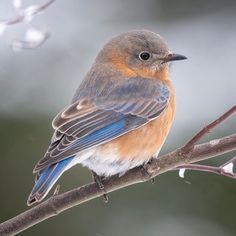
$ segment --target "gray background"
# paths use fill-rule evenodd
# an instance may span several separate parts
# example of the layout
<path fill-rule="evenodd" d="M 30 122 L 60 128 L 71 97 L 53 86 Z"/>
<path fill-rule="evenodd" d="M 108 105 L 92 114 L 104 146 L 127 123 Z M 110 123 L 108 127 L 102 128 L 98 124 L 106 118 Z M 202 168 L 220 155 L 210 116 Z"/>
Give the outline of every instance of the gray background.
<path fill-rule="evenodd" d="M 177 113 L 175 122 L 167 141 L 162 151 L 164 153 L 181 145 L 199 129 L 235 104 L 236 98 L 235 90 L 236 86 L 235 58 L 236 48 L 236 1 L 152 0 L 133 0 L 67 1 L 57 0 L 43 15 L 39 15 L 33 22 L 34 26 L 51 32 L 51 38 L 41 47 L 35 50 L 14 52 L 7 46 L 12 39 L 23 37 L 26 25 L 16 25 L 9 28 L 0 39 L 0 146 L 1 150 L 0 181 L 0 222 L 26 209 L 26 200 L 33 184 L 32 170 L 34 165 L 42 156 L 48 145 L 52 131 L 51 120 L 59 110 L 68 104 L 74 92 L 102 45 L 114 35 L 134 29 L 149 29 L 162 35 L 174 51 L 188 56 L 188 61 L 176 62 L 172 67 L 172 80 L 176 88 L 177 102 Z M 109 204 L 104 204 L 101 199 L 94 200 L 68 211 L 57 217 L 48 220 L 26 231 L 20 235 L 76 235 L 113 236 L 123 235 L 148 236 L 217 235 L 234 236 L 236 231 L 235 214 L 236 182 L 230 179 L 205 173 L 187 172 L 185 179 L 180 179 L 176 171 L 159 176 L 154 185 L 146 183 L 123 189 L 111 194 Z M 60 178 L 61 192 L 91 181 L 88 170 L 75 166 Z M 234 116 L 207 138 L 219 137 L 236 131 Z M 0 19 L 5 19 L 14 13 L 9 1 L 2 0 L 0 4 Z M 226 157 L 220 157 L 207 162 L 211 164 L 220 164 Z M 41 1 L 23 1 L 26 5 L 40 2 Z"/>

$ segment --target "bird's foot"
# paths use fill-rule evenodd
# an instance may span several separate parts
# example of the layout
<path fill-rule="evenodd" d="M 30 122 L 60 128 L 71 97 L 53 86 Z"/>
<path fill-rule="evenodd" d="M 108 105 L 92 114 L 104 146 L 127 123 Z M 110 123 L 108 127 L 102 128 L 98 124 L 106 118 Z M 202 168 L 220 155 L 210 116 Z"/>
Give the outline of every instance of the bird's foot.
<path fill-rule="evenodd" d="M 103 191 L 104 192 L 103 197 L 104 202 L 107 203 L 108 203 L 108 195 L 106 191 L 102 181 L 103 181 L 103 177 L 98 175 L 94 172 L 92 171 L 93 178 L 95 183 L 98 185 L 99 189 Z"/>
<path fill-rule="evenodd" d="M 151 184 L 154 184 L 155 182 L 155 177 L 152 177 L 151 173 L 148 171 L 148 165 L 151 163 L 152 159 L 151 159 L 146 163 L 142 165 L 143 172 L 144 170 L 145 179 L 151 179 L 149 180 Z"/>
<path fill-rule="evenodd" d="M 150 180 L 151 184 L 154 184 L 155 182 L 155 178 L 153 178 Z"/>

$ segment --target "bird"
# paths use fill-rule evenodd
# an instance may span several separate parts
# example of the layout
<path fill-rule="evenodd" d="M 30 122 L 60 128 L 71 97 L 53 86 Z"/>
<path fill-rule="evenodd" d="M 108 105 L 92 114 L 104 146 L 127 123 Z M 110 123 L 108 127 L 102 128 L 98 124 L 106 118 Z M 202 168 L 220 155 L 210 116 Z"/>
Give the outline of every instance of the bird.
<path fill-rule="evenodd" d="M 37 162 L 33 172 L 36 176 L 34 186 L 27 200 L 28 205 L 42 201 L 62 174 L 76 164 L 80 164 L 92 171 L 95 180 L 102 190 L 102 179 L 115 175 L 121 176 L 134 167 L 143 166 L 153 158 L 157 158 L 160 151 L 167 137 L 175 116 L 176 102 L 174 88 L 170 79 L 170 65 L 172 61 L 188 59 L 180 54 L 173 53 L 165 41 L 160 35 L 148 30 L 132 30 L 113 37 L 100 51 L 90 69 L 79 86 L 70 104 L 66 107 L 53 119 L 52 124 L 54 131 L 50 144 L 43 158 Z"/>

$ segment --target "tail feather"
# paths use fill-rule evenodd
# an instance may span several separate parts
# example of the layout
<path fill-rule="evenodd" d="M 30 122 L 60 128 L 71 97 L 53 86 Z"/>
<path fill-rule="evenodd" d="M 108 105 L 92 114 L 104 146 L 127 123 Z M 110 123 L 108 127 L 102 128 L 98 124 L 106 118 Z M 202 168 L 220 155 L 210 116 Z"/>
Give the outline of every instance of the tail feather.
<path fill-rule="evenodd" d="M 68 158 L 63 160 L 48 167 L 44 170 L 42 172 L 37 180 L 27 201 L 27 205 L 32 205 L 33 203 L 41 201 L 47 194 L 53 186 L 58 179 L 63 173 L 67 168 L 70 163 L 74 157 L 70 157 Z"/>

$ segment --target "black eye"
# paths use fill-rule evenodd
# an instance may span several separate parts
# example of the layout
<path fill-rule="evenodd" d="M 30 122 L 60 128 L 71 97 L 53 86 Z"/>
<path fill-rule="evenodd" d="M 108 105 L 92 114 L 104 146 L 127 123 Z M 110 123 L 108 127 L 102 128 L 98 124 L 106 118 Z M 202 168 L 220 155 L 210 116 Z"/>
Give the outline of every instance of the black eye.
<path fill-rule="evenodd" d="M 139 54 L 139 58 L 144 61 L 148 60 L 150 57 L 150 53 L 146 52 L 142 52 Z"/>

